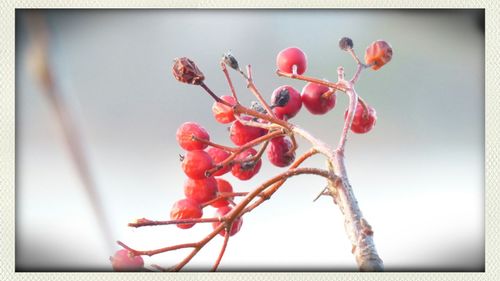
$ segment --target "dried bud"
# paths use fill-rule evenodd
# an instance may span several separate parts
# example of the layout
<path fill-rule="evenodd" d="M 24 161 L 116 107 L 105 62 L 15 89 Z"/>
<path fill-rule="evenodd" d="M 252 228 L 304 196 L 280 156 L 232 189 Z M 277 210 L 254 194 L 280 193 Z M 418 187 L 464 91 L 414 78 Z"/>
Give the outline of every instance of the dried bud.
<path fill-rule="evenodd" d="M 352 39 L 351 39 L 347 37 L 344 37 L 340 39 L 339 44 L 340 49 L 346 51 L 353 48 L 353 43 Z"/>
<path fill-rule="evenodd" d="M 203 82 L 205 78 L 203 73 L 201 72 L 193 61 L 185 57 L 181 57 L 183 58 L 178 58 L 174 60 L 174 64 L 172 70 L 173 75 L 177 80 L 181 82 L 195 85 L 199 85 Z"/>
<path fill-rule="evenodd" d="M 229 53 L 227 53 L 223 55 L 223 59 L 224 63 L 235 70 L 238 70 L 239 68 L 239 67 L 238 63 L 236 59 L 232 54 L 228 52 Z"/>
<path fill-rule="evenodd" d="M 264 114 L 267 114 L 267 112 L 263 107 L 263 106 L 258 103 L 259 102 L 253 101 L 252 101 L 250 106 L 250 110 L 251 109 Z"/>
<path fill-rule="evenodd" d="M 290 94 L 288 90 L 289 89 L 283 88 L 274 98 L 272 102 L 273 102 L 272 108 L 273 107 L 283 107 L 288 104 L 288 102 L 290 98 Z"/>

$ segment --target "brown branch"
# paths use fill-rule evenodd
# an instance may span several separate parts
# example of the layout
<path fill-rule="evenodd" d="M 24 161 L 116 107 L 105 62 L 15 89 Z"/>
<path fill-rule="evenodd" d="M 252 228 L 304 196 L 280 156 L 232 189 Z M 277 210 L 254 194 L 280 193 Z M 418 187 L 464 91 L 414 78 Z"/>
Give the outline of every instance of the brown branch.
<path fill-rule="evenodd" d="M 226 250 L 230 235 L 231 225 L 228 225 L 230 226 L 226 228 L 226 232 L 225 232 L 223 244 L 221 248 L 220 252 L 214 265 L 212 269 L 212 271 L 216 271 L 225 252 L 225 250 Z"/>

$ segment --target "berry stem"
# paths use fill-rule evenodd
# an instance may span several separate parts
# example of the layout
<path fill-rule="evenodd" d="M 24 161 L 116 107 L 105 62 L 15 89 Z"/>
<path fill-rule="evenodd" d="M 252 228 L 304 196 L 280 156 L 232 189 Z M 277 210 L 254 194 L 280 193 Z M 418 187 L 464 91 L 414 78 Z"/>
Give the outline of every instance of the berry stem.
<path fill-rule="evenodd" d="M 192 139 L 199 142 L 206 144 L 210 146 L 224 150 L 230 152 L 234 152 L 238 149 L 226 146 L 211 142 L 211 141 L 204 139 L 199 138 L 194 135 L 192 135 Z"/>
<path fill-rule="evenodd" d="M 232 105 L 225 101 L 221 99 L 214 93 L 213 92 L 204 82 L 202 82 L 198 85 L 200 86 L 217 102 L 219 102 L 227 106 L 232 107 Z"/>
<path fill-rule="evenodd" d="M 170 225 L 176 224 L 193 223 L 204 223 L 221 222 L 220 218 L 200 218 L 184 219 L 180 219 L 163 221 L 159 221 L 151 220 L 144 218 L 143 218 L 128 224 L 129 227 L 134 227 L 136 228 L 148 226 Z"/>
<path fill-rule="evenodd" d="M 270 107 L 263 98 L 256 86 L 254 82 L 253 82 L 251 65 L 249 64 L 247 67 L 248 76 L 247 83 L 247 87 L 254 95 L 270 116 L 276 118 L 275 114 L 274 113 Z"/>
<path fill-rule="evenodd" d="M 350 88 L 346 90 L 346 93 L 349 97 L 349 102 L 347 118 L 345 120 L 343 129 L 339 143 L 337 147 L 336 152 L 343 155 L 348 134 L 349 130 L 351 127 L 354 116 L 356 109 L 358 100 L 358 96 L 354 88 Z"/>
<path fill-rule="evenodd" d="M 230 156 L 211 169 L 206 172 L 207 175 L 211 175 L 221 169 L 230 164 L 234 159 L 237 155 L 254 146 L 259 144 L 260 143 L 268 140 L 272 138 L 285 135 L 285 133 L 284 132 L 280 130 L 276 130 L 268 133 L 265 135 L 255 139 L 237 148 Z"/>
<path fill-rule="evenodd" d="M 232 95 L 236 102 L 239 102 L 237 96 L 236 92 L 233 85 L 232 81 L 227 70 L 226 63 L 223 61 L 222 60 L 220 64 L 223 72 L 230 87 L 230 89 L 232 93 Z"/>
<path fill-rule="evenodd" d="M 288 78 L 300 80 L 314 83 L 323 85 L 340 91 L 345 92 L 345 88 L 340 85 L 337 83 L 327 81 L 316 78 L 306 76 L 302 75 L 286 73 L 279 70 L 276 71 L 276 72 L 278 76 L 286 77 Z"/>

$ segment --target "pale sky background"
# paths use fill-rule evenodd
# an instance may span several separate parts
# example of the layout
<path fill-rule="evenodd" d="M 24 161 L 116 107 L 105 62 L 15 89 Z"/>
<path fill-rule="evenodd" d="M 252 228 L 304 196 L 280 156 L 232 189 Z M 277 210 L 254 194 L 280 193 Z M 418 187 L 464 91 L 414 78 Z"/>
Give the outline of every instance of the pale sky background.
<path fill-rule="evenodd" d="M 85 143 L 114 238 L 139 249 L 152 249 L 197 240 L 210 231 L 211 225 L 199 225 L 189 230 L 181 230 L 173 226 L 131 229 L 125 225 L 135 218 L 167 219 L 173 203 L 182 197 L 183 174 L 177 158 L 181 151 L 175 140 L 175 130 L 185 121 L 200 122 L 210 133 L 213 140 L 230 145 L 226 127 L 215 122 L 210 111 L 212 102 L 200 88 L 175 82 L 170 71 L 173 58 L 187 56 L 195 60 L 207 77 L 206 82 L 217 94 L 226 94 L 230 92 L 218 64 L 221 55 L 230 49 L 242 64 L 252 63 L 256 84 L 268 98 L 279 85 L 288 84 L 301 90 L 304 84 L 274 75 L 276 54 L 285 47 L 298 46 L 308 54 L 308 75 L 335 80 L 337 66 L 344 66 L 349 77 L 356 67 L 350 56 L 337 48 L 338 39 L 347 35 L 353 39 L 356 51 L 362 56 L 367 45 L 380 38 L 390 42 L 394 50 L 393 60 L 378 71 L 365 71 L 356 87 L 360 95 L 377 110 L 377 126 L 366 135 L 351 135 L 346 150 L 348 173 L 362 211 L 374 229 L 376 245 L 387 271 L 484 271 L 484 37 L 481 13 L 473 10 L 200 10 L 53 10 L 46 13 L 50 31 L 51 57 L 64 97 L 80 123 Z M 104 240 L 98 228 L 87 198 L 65 145 L 54 112 L 26 67 L 28 43 L 25 11 L 18 11 L 16 37 L 16 264 L 19 270 L 111 270 L 108 258 L 119 247 Z M 338 208 L 327 197 L 311 202 L 325 184 L 321 177 L 303 176 L 291 179 L 272 199 L 245 217 L 241 231 L 231 239 L 220 270 L 336 271 L 357 269 Z M 348 99 L 340 94 L 335 110 L 323 116 L 313 116 L 304 108 L 292 121 L 333 146 L 338 140 Z M 191 262 L 190 270 L 208 270 L 216 259 L 223 237 L 217 237 Z M 281 170 L 265 160 L 260 173 L 250 181 L 240 182 L 230 175 L 225 177 L 240 191 L 248 191 Z M 145 259 L 147 264 L 172 265 L 187 255 L 186 250 Z M 233 75 L 239 95 L 247 105 L 253 99 L 242 80 Z M 317 156 L 305 162 L 306 166 L 323 167 L 323 158 Z M 307 143 L 300 139 L 300 153 L 308 149 Z M 209 208 L 205 212 L 208 216 L 215 211 Z"/>

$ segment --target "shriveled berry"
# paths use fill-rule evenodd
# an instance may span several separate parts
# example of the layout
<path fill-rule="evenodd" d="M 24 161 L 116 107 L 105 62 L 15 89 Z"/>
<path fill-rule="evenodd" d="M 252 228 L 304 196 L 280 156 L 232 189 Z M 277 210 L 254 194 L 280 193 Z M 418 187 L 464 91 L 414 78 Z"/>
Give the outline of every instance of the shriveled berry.
<path fill-rule="evenodd" d="M 197 219 L 203 217 L 203 211 L 199 203 L 191 199 L 187 198 L 186 199 L 182 199 L 174 203 L 171 210 L 170 215 L 171 220 L 183 219 Z M 184 229 L 188 229 L 194 226 L 196 223 L 184 223 L 182 224 L 177 224 L 177 227 Z"/>
<path fill-rule="evenodd" d="M 307 58 L 305 53 L 300 49 L 296 47 L 289 47 L 279 52 L 277 56 L 276 63 L 279 70 L 288 73 L 293 73 L 294 65 L 296 68 L 296 74 L 302 75 L 306 71 L 307 65 Z"/>
<path fill-rule="evenodd" d="M 231 171 L 234 176 L 241 180 L 247 180 L 251 179 L 254 175 L 258 173 L 260 169 L 262 164 L 261 158 L 256 161 L 251 160 L 252 157 L 258 153 L 254 148 L 249 148 L 235 157 L 235 163 L 233 166 Z"/>
<path fill-rule="evenodd" d="M 209 178 L 201 179 L 197 180 L 188 178 L 184 184 L 184 193 L 187 198 L 192 200 L 200 204 L 203 204 L 207 202 L 216 198 L 217 190 L 217 180 L 213 177 L 207 177 Z"/>
<path fill-rule="evenodd" d="M 195 85 L 199 85 L 203 82 L 205 78 L 203 74 L 196 65 L 193 61 L 185 57 L 177 58 L 174 60 L 174 64 L 172 68 L 172 72 L 175 78 L 176 79 L 181 82 Z"/>
<path fill-rule="evenodd" d="M 258 127 L 248 126 L 243 124 L 239 121 L 235 121 L 232 125 L 230 129 L 230 138 L 234 144 L 240 146 L 245 144 L 257 138 L 262 136 L 266 133 L 265 129 Z M 248 115 L 241 118 L 248 121 L 252 119 Z"/>
<path fill-rule="evenodd" d="M 226 159 L 231 155 L 230 153 L 222 149 L 214 147 L 210 147 L 205 150 L 210 156 L 213 159 L 214 165 L 218 165 Z M 231 170 L 231 165 L 226 165 L 225 167 L 218 170 L 217 172 L 213 173 L 213 176 L 220 176 L 225 174 Z"/>
<path fill-rule="evenodd" d="M 289 119 L 293 117 L 298 113 L 302 106 L 302 101 L 300 93 L 292 87 L 287 85 L 279 87 L 273 91 L 271 98 L 271 103 L 273 106 L 273 111 L 278 118 L 285 119 L 283 118 Z"/>
<path fill-rule="evenodd" d="M 372 129 L 375 125 L 377 117 L 375 109 L 366 104 L 368 111 L 365 110 L 364 105 L 358 104 L 356 108 L 354 117 L 352 122 L 351 129 L 354 133 L 360 133 L 358 134 L 366 133 Z M 344 118 L 347 118 L 348 111 L 346 110 Z"/>
<path fill-rule="evenodd" d="M 202 150 L 194 150 L 192 151 L 188 151 L 184 157 L 182 161 L 182 168 L 185 173 L 189 178 L 196 179 L 202 179 L 206 177 L 205 172 L 210 169 L 214 167 L 214 164 L 212 159 L 208 153 Z"/>
<path fill-rule="evenodd" d="M 378 70 L 392 59 L 393 51 L 391 46 L 385 41 L 381 40 L 377 40 L 368 46 L 365 52 L 365 63 L 368 65 L 374 63 L 374 64 L 371 68 L 374 70 Z"/>
<path fill-rule="evenodd" d="M 243 221 L 242 217 L 238 217 L 232 222 L 229 234 L 229 236 L 232 236 L 239 232 L 241 228 Z M 232 208 L 228 206 L 224 206 L 217 209 L 215 213 L 214 217 L 221 217 L 225 215 L 230 212 Z M 219 225 L 223 224 L 223 222 L 216 222 L 212 223 L 212 225 L 215 230 Z M 226 234 L 226 230 L 224 229 L 219 232 L 220 236 L 225 236 Z"/>
<path fill-rule="evenodd" d="M 212 112 L 216 120 L 220 123 L 224 124 L 229 123 L 235 120 L 235 118 L 234 113 L 232 108 L 219 102 L 214 102 L 213 106 L 212 107 Z M 220 98 L 225 101 L 232 105 L 236 105 L 236 100 L 231 96 L 221 96 Z"/>
<path fill-rule="evenodd" d="M 185 122 L 177 129 L 176 135 L 177 141 L 182 148 L 189 151 L 194 150 L 198 150 L 206 148 L 208 145 L 197 140 L 193 139 L 193 136 L 199 139 L 202 139 L 208 141 L 211 139 L 208 133 L 202 126 L 197 123 L 193 122 Z"/>
<path fill-rule="evenodd" d="M 229 193 L 233 192 L 233 189 L 231 184 L 227 181 L 221 178 L 216 178 L 217 183 L 218 195 L 221 193 Z M 219 199 L 210 204 L 212 206 L 216 208 L 227 206 L 229 203 L 228 199 L 232 200 L 234 198 L 232 197 L 229 198 L 225 199 Z"/>
<path fill-rule="evenodd" d="M 301 95 L 302 101 L 304 105 L 312 114 L 319 115 L 324 114 L 333 109 L 336 103 L 336 95 L 333 93 L 324 95 L 331 90 L 326 86 L 310 82 L 303 87 Z"/>
<path fill-rule="evenodd" d="M 267 151 L 267 155 L 270 162 L 274 165 L 278 167 L 286 167 L 290 165 L 295 159 L 295 152 L 289 153 L 292 147 L 292 143 L 287 139 L 283 137 L 276 137 L 271 140 L 269 147 Z"/>
<path fill-rule="evenodd" d="M 131 271 L 141 271 L 144 266 L 144 262 L 142 257 L 133 255 L 133 253 L 125 249 L 121 249 L 116 252 L 113 257 L 109 257 L 112 264 L 113 270 L 118 272 Z"/>

